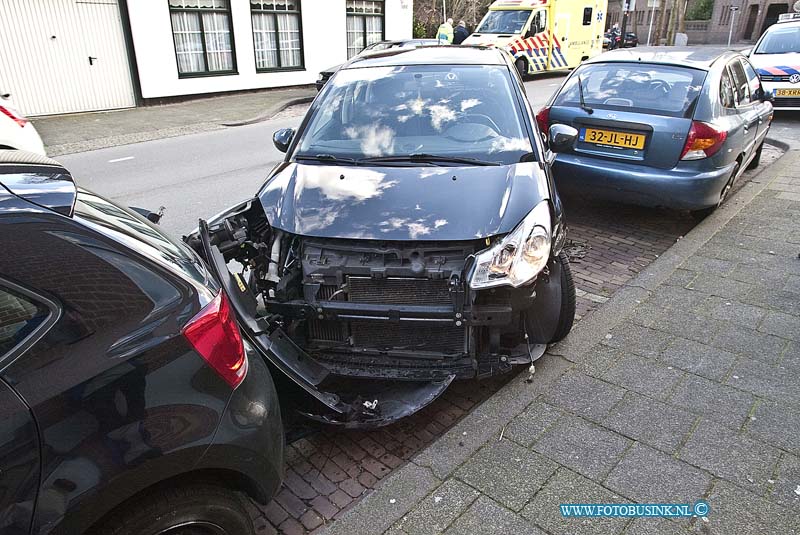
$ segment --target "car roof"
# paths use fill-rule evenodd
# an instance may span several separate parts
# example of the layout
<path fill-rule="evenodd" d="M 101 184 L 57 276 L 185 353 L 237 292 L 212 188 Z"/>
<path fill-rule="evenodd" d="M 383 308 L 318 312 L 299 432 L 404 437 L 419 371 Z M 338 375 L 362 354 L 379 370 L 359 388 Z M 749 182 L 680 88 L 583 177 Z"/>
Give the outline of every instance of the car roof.
<path fill-rule="evenodd" d="M 503 65 L 507 64 L 502 52 L 495 47 L 471 46 L 444 46 L 435 45 L 431 46 L 424 46 L 411 49 L 391 49 L 359 57 L 355 57 L 343 65 L 342 69 L 412 65 L 430 65 L 434 64 L 451 65 Z"/>
<path fill-rule="evenodd" d="M 604 53 L 585 62 L 587 64 L 618 62 L 636 62 L 683 66 L 700 69 L 708 70 L 721 58 L 731 58 L 741 54 L 723 48 L 705 47 L 701 48 L 681 47 L 637 47 L 620 49 Z"/>
<path fill-rule="evenodd" d="M 49 209 L 67 216 L 71 216 L 77 194 L 77 188 L 69 171 L 56 161 L 38 154 L 19 150 L 0 150 L 0 186 L 12 194 L 38 206 Z"/>

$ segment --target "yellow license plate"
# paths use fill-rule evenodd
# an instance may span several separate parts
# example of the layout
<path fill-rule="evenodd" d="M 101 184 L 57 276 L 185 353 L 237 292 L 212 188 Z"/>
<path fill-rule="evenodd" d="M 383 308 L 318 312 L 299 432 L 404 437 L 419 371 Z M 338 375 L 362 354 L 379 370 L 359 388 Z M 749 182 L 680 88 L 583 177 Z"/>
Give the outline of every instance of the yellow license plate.
<path fill-rule="evenodd" d="M 800 89 L 777 89 L 775 95 L 777 97 L 800 97 Z"/>
<path fill-rule="evenodd" d="M 627 148 L 643 149 L 645 141 L 645 135 L 606 130 L 602 129 L 586 128 L 583 141 L 589 143 L 600 145 L 604 145 Z"/>

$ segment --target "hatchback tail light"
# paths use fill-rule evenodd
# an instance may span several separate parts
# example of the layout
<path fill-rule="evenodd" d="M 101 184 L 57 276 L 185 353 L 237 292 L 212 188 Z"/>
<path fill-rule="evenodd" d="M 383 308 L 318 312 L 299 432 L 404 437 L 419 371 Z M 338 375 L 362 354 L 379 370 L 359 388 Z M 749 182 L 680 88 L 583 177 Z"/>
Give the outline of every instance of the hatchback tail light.
<path fill-rule="evenodd" d="M 681 160 L 697 160 L 709 157 L 719 151 L 727 137 L 727 132 L 718 129 L 708 123 L 693 121 L 690 128 L 681 156 Z"/>
<path fill-rule="evenodd" d="M 536 120 L 540 130 L 543 134 L 547 135 L 549 128 L 549 115 L 550 107 L 543 107 L 536 115 Z"/>
<path fill-rule="evenodd" d="M 8 117 L 18 124 L 18 126 L 23 127 L 30 121 L 10 108 L 4 106 L 0 106 L 0 113 Z"/>
<path fill-rule="evenodd" d="M 248 364 L 241 335 L 233 312 L 224 292 L 220 291 L 218 295 L 185 325 L 182 332 L 189 342 L 200 355 L 232 388 L 236 388 L 244 379 L 248 368 Z"/>

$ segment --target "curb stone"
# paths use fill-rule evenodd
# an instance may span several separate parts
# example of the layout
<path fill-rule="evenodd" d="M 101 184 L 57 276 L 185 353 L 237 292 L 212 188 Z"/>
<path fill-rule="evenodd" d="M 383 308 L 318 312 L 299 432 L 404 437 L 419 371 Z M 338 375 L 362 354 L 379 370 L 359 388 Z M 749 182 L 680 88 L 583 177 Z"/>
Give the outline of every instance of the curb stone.
<path fill-rule="evenodd" d="M 529 371 L 523 370 L 499 391 L 484 402 L 446 433 L 420 453 L 376 490 L 321 533 L 330 535 L 356 533 L 364 535 L 382 533 L 391 527 L 388 518 L 400 519 L 410 511 L 440 482 L 445 479 L 493 437 L 501 433 L 512 419 L 524 410 L 543 390 L 567 371 L 575 368 L 580 356 L 605 337 L 611 329 L 624 321 L 634 308 L 667 279 L 689 258 L 693 255 L 785 170 L 800 165 L 800 148 L 769 139 L 772 144 L 787 151 L 778 160 L 758 173 L 722 206 L 701 222 L 644 270 L 627 283 L 606 302 L 581 321 L 566 339 L 548 348 L 546 356 L 538 361 L 532 384 L 525 383 Z M 395 501 L 389 509 L 386 500 L 395 495 Z M 409 487 L 414 487 L 414 492 L 403 496 Z M 425 483 L 415 487 L 419 478 Z M 432 479 L 421 478 L 420 474 L 425 474 Z"/>

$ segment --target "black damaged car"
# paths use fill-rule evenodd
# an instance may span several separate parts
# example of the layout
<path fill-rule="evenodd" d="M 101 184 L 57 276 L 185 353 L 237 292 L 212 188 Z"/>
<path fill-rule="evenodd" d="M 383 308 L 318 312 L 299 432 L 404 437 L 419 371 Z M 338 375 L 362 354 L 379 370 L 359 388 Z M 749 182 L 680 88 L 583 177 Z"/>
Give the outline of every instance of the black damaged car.
<path fill-rule="evenodd" d="M 323 88 L 297 131 L 276 131 L 273 142 L 287 157 L 272 170 L 258 195 L 199 225 L 197 232 L 184 239 L 206 258 L 231 300 L 246 339 L 315 400 L 300 409 L 314 420 L 351 427 L 382 426 L 421 409 L 441 394 L 454 379 L 485 378 L 537 360 L 548 344 L 566 336 L 574 320 L 575 292 L 567 257 L 562 251 L 566 235 L 562 206 L 550 170 L 553 153 L 574 143 L 577 131 L 565 125 L 553 125 L 546 142 L 539 133 L 522 84 L 508 55 L 500 50 L 474 47 L 425 47 L 409 50 L 394 50 L 355 59 L 344 65 Z"/>

